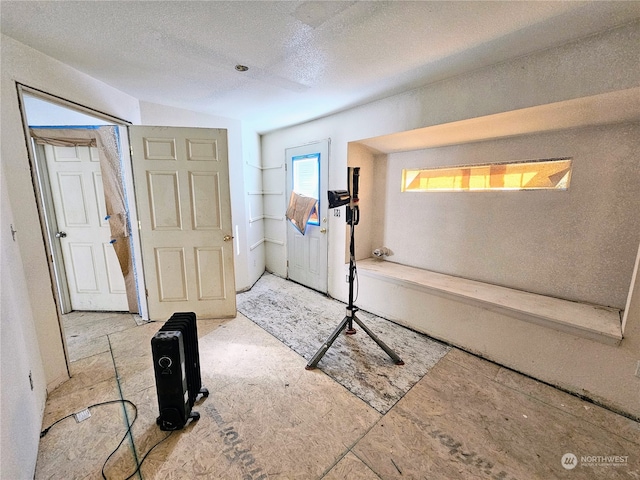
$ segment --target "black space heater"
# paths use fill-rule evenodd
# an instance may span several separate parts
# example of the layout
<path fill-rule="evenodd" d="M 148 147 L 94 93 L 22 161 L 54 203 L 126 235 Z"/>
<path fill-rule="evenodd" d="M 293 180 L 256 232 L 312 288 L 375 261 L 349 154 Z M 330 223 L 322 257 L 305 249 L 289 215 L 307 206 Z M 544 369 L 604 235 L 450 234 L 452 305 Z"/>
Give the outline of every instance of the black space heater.
<path fill-rule="evenodd" d="M 198 420 L 200 415 L 192 409 L 198 396 L 207 397 L 209 393 L 207 389 L 202 387 L 199 357 L 196 315 L 191 311 L 181 313 L 174 313 L 171 317 L 154 336 L 151 341 L 159 409 L 159 416 L 156 422 L 162 430 L 170 431 L 182 429 L 189 420 Z"/>

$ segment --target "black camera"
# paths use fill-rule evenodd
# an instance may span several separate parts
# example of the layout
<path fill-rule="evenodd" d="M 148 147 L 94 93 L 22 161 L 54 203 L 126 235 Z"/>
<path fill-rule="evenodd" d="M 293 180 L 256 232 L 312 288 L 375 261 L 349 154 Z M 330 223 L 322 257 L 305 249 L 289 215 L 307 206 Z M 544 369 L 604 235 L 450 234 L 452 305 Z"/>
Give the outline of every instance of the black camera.
<path fill-rule="evenodd" d="M 334 190 L 328 191 L 328 208 L 337 208 L 349 204 L 350 208 L 347 210 L 346 221 L 355 225 L 359 223 L 358 195 L 359 183 L 359 175 L 360 167 L 348 167 L 348 190 Z"/>
<path fill-rule="evenodd" d="M 347 204 L 352 200 L 347 190 L 329 190 L 328 193 L 328 208 L 335 208 L 340 207 Z"/>

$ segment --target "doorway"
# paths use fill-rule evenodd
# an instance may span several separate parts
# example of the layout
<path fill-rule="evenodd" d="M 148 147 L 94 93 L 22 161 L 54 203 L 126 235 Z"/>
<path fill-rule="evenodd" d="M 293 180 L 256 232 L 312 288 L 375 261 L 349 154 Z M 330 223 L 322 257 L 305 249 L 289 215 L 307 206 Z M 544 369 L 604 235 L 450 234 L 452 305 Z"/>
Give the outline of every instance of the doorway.
<path fill-rule="evenodd" d="M 84 131 L 87 126 L 109 130 L 113 135 L 115 151 L 128 152 L 127 122 L 50 95 L 18 83 L 17 87 L 28 148 L 44 243 L 48 259 L 54 295 L 59 314 L 58 320 L 64 355 L 68 366 L 78 356 L 70 357 L 69 346 L 78 339 L 76 333 L 66 325 L 67 314 L 73 310 L 86 309 L 77 313 L 85 314 L 90 323 L 93 334 L 97 336 L 103 325 L 96 323 L 95 314 L 89 310 L 131 311 L 139 312 L 142 319 L 148 318 L 146 306 L 136 291 L 136 282 L 140 288 L 144 288 L 144 280 L 141 275 L 133 276 L 133 298 L 129 297 L 122 303 L 122 295 L 118 305 L 105 306 L 92 303 L 88 305 L 72 304 L 69 292 L 70 286 L 63 254 L 63 232 L 69 234 L 68 230 L 57 222 L 57 216 L 65 217 L 65 213 L 59 209 L 56 216 L 50 185 L 44 145 L 38 145 L 32 140 L 30 126 L 44 126 L 62 129 L 70 126 Z M 122 271 L 112 262 L 113 247 L 108 236 L 93 244 L 67 236 L 67 240 L 73 240 L 77 245 L 76 255 L 67 256 L 76 267 L 76 274 L 84 277 L 80 283 L 86 291 L 87 280 L 93 276 L 88 274 L 89 269 L 84 268 L 87 261 L 98 262 L 104 258 L 103 271 L 107 277 L 107 289 L 119 293 L 122 289 Z M 103 204 L 98 201 L 103 186 L 99 172 L 87 172 L 82 181 L 86 186 L 98 191 L 91 194 L 86 188 L 81 195 L 84 204 L 82 209 L 78 209 L 73 196 L 79 193 L 73 189 L 63 188 L 66 204 L 76 210 L 67 209 L 71 223 L 76 223 L 83 209 L 86 213 L 93 209 L 92 217 L 104 220 Z M 91 160 L 94 152 L 88 146 L 83 153 L 78 149 L 69 147 L 50 153 L 58 158 L 60 164 L 79 165 L 78 156 L 84 155 L 89 157 L 89 163 L 100 164 Z M 138 233 L 133 231 L 131 237 L 133 272 L 141 272 Z M 122 155 L 120 161 L 124 169 L 124 187 L 128 199 L 134 200 L 130 173 L 126 171 L 127 162 L 122 161 Z M 80 182 L 80 176 L 73 172 L 62 172 L 61 185 Z M 132 224 L 137 224 L 136 208 L 129 208 Z M 100 222 L 96 219 L 95 226 L 104 231 L 104 226 L 97 227 Z M 86 297 L 91 298 L 93 292 L 85 291 Z M 136 322 L 137 316 L 129 314 L 130 318 Z M 60 238 L 55 237 L 60 231 Z"/>
<path fill-rule="evenodd" d="M 113 196 L 104 194 L 112 235 L 125 282 L 131 312 L 131 284 L 141 319 L 148 320 L 153 307 L 153 320 L 163 320 L 176 311 L 194 311 L 201 319 L 235 316 L 235 291 L 227 135 L 226 129 L 132 126 L 127 122 L 22 85 L 18 85 L 36 194 L 56 300 L 61 315 L 79 308 L 71 302 L 62 246 L 69 225 L 52 222 L 56 217 L 53 198 L 47 178 L 49 172 L 44 155 L 36 155 L 37 149 L 30 137 L 49 138 L 49 129 L 99 125 L 96 135 L 101 156 L 108 149 L 110 165 L 117 164 L 121 171 L 102 175 L 104 188 L 118 188 L 118 211 L 114 214 Z M 91 248 L 82 240 L 79 251 L 67 254 L 72 260 L 68 270 L 77 270 L 75 260 L 95 261 L 96 253 L 105 247 L 103 242 Z M 74 172 L 63 179 L 72 185 L 69 203 L 91 203 L 80 185 L 80 176 Z M 122 265 L 122 244 L 132 248 L 125 257 L 131 264 L 127 270 Z M 76 148 L 53 151 L 52 155 L 75 157 Z M 67 363 L 69 358 L 65 327 L 59 317 Z M 92 181 L 97 185 L 95 197 L 100 196 L 96 172 L 91 172 L 85 183 Z M 77 220 L 87 213 L 75 205 L 71 214 Z M 80 268 L 83 279 L 90 284 L 95 276 Z M 64 139 L 83 137 L 72 130 Z M 104 220 L 98 204 L 93 215 Z M 49 127 L 41 130 L 28 128 L 29 124 Z M 66 208 L 60 208 L 57 216 L 67 217 Z M 104 310 L 93 305 L 79 307 L 91 310 Z M 82 153 L 91 160 L 91 148 Z M 114 233 L 114 223 L 123 228 Z M 107 278 L 110 265 L 105 261 Z M 118 290 L 116 281 L 110 287 Z M 134 176 L 133 165 L 139 167 Z M 117 311 L 121 307 L 105 307 Z M 145 204 L 140 197 L 151 200 Z"/>
<path fill-rule="evenodd" d="M 328 182 L 329 139 L 301 146 L 286 149 L 287 183 L 287 199 L 291 196 L 292 192 L 315 198 L 317 202 L 317 215 L 310 217 L 303 234 L 289 222 L 287 222 L 287 254 L 288 278 L 296 282 L 325 294 L 328 290 L 328 274 L 327 205 L 326 195 Z"/>
<path fill-rule="evenodd" d="M 133 272 L 127 272 L 127 286 L 115 252 L 114 243 L 116 239 L 111 237 L 109 217 L 105 202 L 105 185 L 109 184 L 124 192 L 123 175 L 115 175 L 105 184 L 103 178 L 105 141 L 100 142 L 102 149 L 98 154 L 98 137 L 104 140 L 107 136 L 95 133 L 106 128 L 111 132 L 111 163 L 122 164 L 122 147 L 117 129 L 125 123 L 101 118 L 73 109 L 37 94 L 31 96 L 29 88 L 23 87 L 21 91 L 25 122 L 31 133 L 29 143 L 33 154 L 34 168 L 38 186 L 42 220 L 60 312 L 64 314 L 73 311 L 127 311 L 133 313 L 144 312 L 137 292 Z M 126 263 L 133 265 L 132 237 L 124 239 Z M 123 208 L 128 213 L 135 210 L 123 200 Z M 118 257 L 124 257 L 120 250 Z M 118 245 L 119 251 L 124 245 Z"/>

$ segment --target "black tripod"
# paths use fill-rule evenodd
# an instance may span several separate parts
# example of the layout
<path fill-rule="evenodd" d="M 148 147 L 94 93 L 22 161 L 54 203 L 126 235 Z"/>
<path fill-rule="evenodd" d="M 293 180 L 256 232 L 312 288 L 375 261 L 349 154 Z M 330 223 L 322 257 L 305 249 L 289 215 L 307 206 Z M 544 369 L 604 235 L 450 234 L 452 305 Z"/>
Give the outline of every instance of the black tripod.
<path fill-rule="evenodd" d="M 355 167 L 353 175 L 353 198 L 347 208 L 347 221 L 350 226 L 350 252 L 349 275 L 349 302 L 346 308 L 346 316 L 316 353 L 306 366 L 305 369 L 310 370 L 315 368 L 320 360 L 331 346 L 343 329 L 347 328 L 345 333 L 349 335 L 355 334 L 356 330 L 352 327 L 354 321 L 393 359 L 396 365 L 404 365 L 402 359 L 388 346 L 373 333 L 355 314 L 359 309 L 353 303 L 354 290 L 355 264 L 355 251 L 354 228 L 359 220 L 359 210 L 357 204 L 357 181 L 359 167 Z M 349 177 L 351 180 L 352 176 L 350 173 Z"/>

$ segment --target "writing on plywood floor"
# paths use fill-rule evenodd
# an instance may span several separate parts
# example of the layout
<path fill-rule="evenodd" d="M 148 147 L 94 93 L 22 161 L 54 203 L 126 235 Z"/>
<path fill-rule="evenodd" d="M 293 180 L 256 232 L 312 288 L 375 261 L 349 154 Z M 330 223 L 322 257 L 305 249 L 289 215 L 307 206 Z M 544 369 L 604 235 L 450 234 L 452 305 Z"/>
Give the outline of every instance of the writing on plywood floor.
<path fill-rule="evenodd" d="M 358 311 L 357 317 L 385 343 L 400 356 L 406 365 L 398 366 L 390 358 L 369 336 L 354 324 L 358 332 L 354 335 L 341 334 L 320 361 L 318 367 L 333 379 L 381 413 L 385 413 L 449 351 L 449 347 L 428 337 L 366 312 Z M 302 286 L 266 272 L 250 291 L 238 295 L 238 310 L 259 326 L 274 336 L 309 361 L 345 316 L 345 304 Z"/>
<path fill-rule="evenodd" d="M 168 435 L 157 427 L 158 405 L 150 340 L 164 322 L 153 322 L 122 329 L 120 323 L 110 321 L 115 330 L 107 334 L 107 350 L 70 362 L 71 379 L 48 394 L 42 428 L 53 427 L 40 441 L 35 479 L 100 479 L 102 467 L 108 479 L 125 479 L 140 467 L 140 478 L 151 480 L 203 478 L 220 480 L 315 479 L 329 480 L 356 479 L 387 480 L 407 478 L 440 480 L 482 478 L 498 480 L 615 479 L 640 478 L 640 424 L 495 364 L 453 348 L 384 415 L 374 409 L 319 370 L 305 371 L 305 359 L 241 314 L 234 319 L 198 319 L 200 361 L 203 385 L 209 388 L 210 396 L 195 403 L 201 417 L 150 450 Z M 92 416 L 78 424 L 72 417 L 55 424 L 56 420 L 102 402 L 112 402 L 121 398 L 134 403 L 137 419 L 132 405 L 109 404 L 91 409 Z M 103 327 L 84 320 L 76 333 L 90 343 L 93 331 Z M 108 457 L 128 428 L 132 431 L 112 457 Z M 123 322 L 130 320 L 130 314 L 121 314 Z"/>

